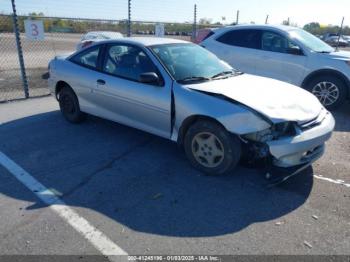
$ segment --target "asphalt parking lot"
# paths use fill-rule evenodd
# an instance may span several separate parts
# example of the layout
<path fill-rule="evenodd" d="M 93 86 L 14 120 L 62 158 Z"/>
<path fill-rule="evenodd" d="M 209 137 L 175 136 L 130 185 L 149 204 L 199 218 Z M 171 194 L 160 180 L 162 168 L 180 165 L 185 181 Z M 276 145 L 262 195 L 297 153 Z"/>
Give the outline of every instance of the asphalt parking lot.
<path fill-rule="evenodd" d="M 334 113 L 337 123 L 333 137 L 327 144 L 327 150 L 324 157 L 301 174 L 276 187 L 268 188 L 261 169 L 240 167 L 231 176 L 217 177 L 204 176 L 192 168 L 176 145 L 168 141 L 125 126 L 93 117 L 78 126 L 66 122 L 58 110 L 57 102 L 51 96 L 23 101 L 0 104 L 0 149 L 2 153 L 0 169 L 0 254 L 63 255 L 100 255 L 104 237 L 110 241 L 110 246 L 120 248 L 116 253 L 123 251 L 129 254 L 214 254 L 279 254 L 290 255 L 317 254 L 350 255 L 350 103 Z M 19 176 L 25 173 L 41 184 L 62 202 L 51 206 L 40 200 L 34 187 L 24 186 L 8 168 L 8 161 L 13 161 L 17 167 L 23 168 Z M 74 217 L 62 216 L 62 212 L 74 212 L 77 218 L 87 222 L 98 235 L 83 230 L 80 223 L 73 222 Z"/>

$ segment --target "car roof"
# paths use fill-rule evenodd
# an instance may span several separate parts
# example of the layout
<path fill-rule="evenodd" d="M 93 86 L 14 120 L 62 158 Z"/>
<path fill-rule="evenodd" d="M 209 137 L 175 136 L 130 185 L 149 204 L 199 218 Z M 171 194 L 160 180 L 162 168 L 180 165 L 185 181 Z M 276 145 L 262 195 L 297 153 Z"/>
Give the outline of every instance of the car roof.
<path fill-rule="evenodd" d="M 115 33 L 119 33 L 121 32 L 111 31 L 90 31 L 86 33 L 86 35 L 93 34 L 104 34 Z"/>
<path fill-rule="evenodd" d="M 271 30 L 276 29 L 283 31 L 290 31 L 295 30 L 300 28 L 290 26 L 282 25 L 278 25 L 260 24 L 244 24 L 240 25 L 228 26 L 225 27 L 213 29 L 216 31 L 235 29 L 273 29 Z"/>
<path fill-rule="evenodd" d="M 126 38 L 114 39 L 102 41 L 104 43 L 114 43 L 114 42 L 130 44 L 145 46 L 163 45 L 168 44 L 170 44 L 190 43 L 190 42 L 182 40 L 170 38 L 152 37 L 128 37 Z"/>

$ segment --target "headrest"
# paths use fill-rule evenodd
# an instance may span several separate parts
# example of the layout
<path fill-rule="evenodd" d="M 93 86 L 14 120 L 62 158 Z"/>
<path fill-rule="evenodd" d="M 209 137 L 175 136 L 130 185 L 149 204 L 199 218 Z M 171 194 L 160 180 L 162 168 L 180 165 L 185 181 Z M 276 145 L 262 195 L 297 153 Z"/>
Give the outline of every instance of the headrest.
<path fill-rule="evenodd" d="M 121 62 L 120 64 L 124 66 L 132 66 L 136 64 L 137 63 L 136 56 L 132 54 L 126 54 L 121 57 Z"/>

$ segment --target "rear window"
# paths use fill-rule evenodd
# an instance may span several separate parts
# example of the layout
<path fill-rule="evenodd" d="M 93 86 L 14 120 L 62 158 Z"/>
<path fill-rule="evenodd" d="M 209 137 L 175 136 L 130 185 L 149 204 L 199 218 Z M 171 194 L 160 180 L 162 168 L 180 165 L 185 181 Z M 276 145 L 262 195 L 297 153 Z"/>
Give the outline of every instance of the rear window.
<path fill-rule="evenodd" d="M 245 29 L 243 30 L 233 30 L 225 33 L 216 39 L 219 42 L 230 45 L 235 46 L 248 48 L 259 49 L 261 48 L 261 34 L 260 30 L 257 30 Z"/>

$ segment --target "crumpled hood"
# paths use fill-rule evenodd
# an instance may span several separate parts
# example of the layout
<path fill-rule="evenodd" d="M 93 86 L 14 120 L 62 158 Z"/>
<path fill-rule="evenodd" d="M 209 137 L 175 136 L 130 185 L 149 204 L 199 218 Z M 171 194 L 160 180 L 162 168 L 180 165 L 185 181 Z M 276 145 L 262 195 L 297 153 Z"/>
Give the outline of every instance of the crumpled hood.
<path fill-rule="evenodd" d="M 346 51 L 339 51 L 335 52 L 327 53 L 323 54 L 324 55 L 332 59 L 342 60 L 346 61 L 350 60 L 350 52 Z"/>
<path fill-rule="evenodd" d="M 245 74 L 242 75 L 225 79 L 189 85 L 185 86 L 190 89 L 195 90 L 223 95 L 247 106 L 268 117 L 272 122 L 276 123 L 284 121 L 291 121 L 304 122 L 316 118 L 320 113 L 323 107 L 319 101 L 315 96 L 303 89 L 293 85 L 273 79 Z"/>

